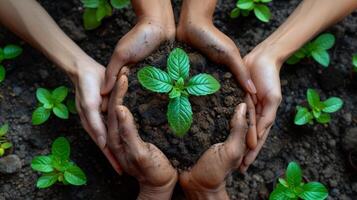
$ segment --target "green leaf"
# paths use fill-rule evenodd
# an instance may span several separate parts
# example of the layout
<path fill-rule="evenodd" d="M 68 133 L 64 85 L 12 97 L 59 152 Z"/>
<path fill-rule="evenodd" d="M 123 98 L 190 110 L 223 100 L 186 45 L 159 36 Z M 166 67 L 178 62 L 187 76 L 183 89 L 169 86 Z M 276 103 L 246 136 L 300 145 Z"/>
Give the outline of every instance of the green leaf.
<path fill-rule="evenodd" d="M 303 187 L 303 192 L 298 196 L 301 198 L 305 200 L 323 200 L 327 198 L 328 196 L 328 192 L 325 186 L 318 182 L 312 182 L 305 184 Z"/>
<path fill-rule="evenodd" d="M 51 173 L 49 174 L 45 174 L 40 177 L 37 181 L 37 182 L 36 186 L 41 189 L 47 188 L 51 186 L 55 183 L 57 182 L 59 175 L 58 173 Z"/>
<path fill-rule="evenodd" d="M 111 2 L 112 6 L 116 9 L 121 9 L 128 6 L 130 4 L 130 0 L 111 0 Z"/>
<path fill-rule="evenodd" d="M 19 56 L 22 52 L 23 51 L 21 47 L 16 45 L 10 44 L 8 45 L 6 45 L 3 50 L 4 58 L 5 59 L 13 59 Z"/>
<path fill-rule="evenodd" d="M 101 21 L 97 21 L 96 14 L 96 8 L 86 8 L 83 15 L 83 22 L 85 30 L 91 30 L 95 29 L 101 25 Z"/>
<path fill-rule="evenodd" d="M 82 4 L 83 2 L 84 7 L 89 8 L 97 8 L 99 6 L 100 0 L 81 0 Z"/>
<path fill-rule="evenodd" d="M 287 64 L 292 65 L 293 65 L 299 62 L 302 58 L 297 57 L 294 53 L 293 55 L 288 58 L 286 62 Z"/>
<path fill-rule="evenodd" d="M 269 199 L 270 200 L 290 200 L 290 198 L 286 196 L 285 191 L 288 189 L 284 187 L 284 186 L 279 183 L 272 193 L 270 194 Z"/>
<path fill-rule="evenodd" d="M 238 1 L 236 6 L 239 8 L 244 10 L 248 10 L 253 9 L 254 5 L 254 1 L 252 0 L 240 0 Z"/>
<path fill-rule="evenodd" d="M 309 112 L 307 108 L 303 107 L 298 107 L 296 117 L 295 115 L 294 123 L 297 125 L 304 125 L 310 122 L 313 117 L 311 113 Z"/>
<path fill-rule="evenodd" d="M 9 129 L 9 124 L 7 123 L 5 124 L 0 127 L 0 137 L 4 136 L 8 131 Z"/>
<path fill-rule="evenodd" d="M 317 62 L 325 67 L 329 67 L 328 66 L 330 62 L 330 58 L 328 52 L 325 50 L 315 50 L 311 52 L 311 54 L 315 61 L 317 61 Z"/>
<path fill-rule="evenodd" d="M 324 107 L 325 106 L 322 110 L 324 112 L 329 113 L 333 113 L 337 111 L 342 108 L 343 104 L 343 100 L 337 97 L 332 97 L 323 102 Z"/>
<path fill-rule="evenodd" d="M 86 184 L 87 180 L 85 173 L 77 166 L 71 166 L 65 171 L 64 176 L 65 180 L 69 183 L 73 185 L 79 186 L 82 185 Z"/>
<path fill-rule="evenodd" d="M 272 2 L 272 0 L 260 0 L 261 2 L 266 3 Z"/>
<path fill-rule="evenodd" d="M 241 12 L 242 16 L 247 17 L 249 15 L 250 11 L 251 10 L 242 10 Z"/>
<path fill-rule="evenodd" d="M 67 107 L 69 112 L 72 114 L 77 114 L 77 110 L 75 100 L 73 99 L 67 99 L 66 104 Z"/>
<path fill-rule="evenodd" d="M 4 55 L 3 50 L 4 49 L 0 48 L 0 64 L 4 59 Z"/>
<path fill-rule="evenodd" d="M 271 13 L 269 8 L 265 5 L 263 5 L 259 4 L 254 7 L 254 12 L 256 17 L 261 21 L 265 22 L 269 22 L 269 21 L 271 18 Z"/>
<path fill-rule="evenodd" d="M 60 102 L 64 101 L 68 94 L 68 88 L 64 86 L 61 86 L 53 90 L 51 96 L 52 94 L 52 99 L 57 103 L 62 103 Z"/>
<path fill-rule="evenodd" d="M 106 16 L 108 16 L 108 17 L 112 15 L 112 10 L 113 10 L 111 5 L 107 2 L 105 4 L 106 12 Z"/>
<path fill-rule="evenodd" d="M 354 54 L 352 59 L 352 63 L 354 66 L 356 70 L 357 68 L 357 54 Z"/>
<path fill-rule="evenodd" d="M 294 188 L 300 185 L 302 181 L 302 172 L 300 166 L 295 162 L 290 162 L 287 169 L 286 174 L 286 180 L 290 187 Z"/>
<path fill-rule="evenodd" d="M 313 108 L 318 108 L 318 107 L 320 103 L 320 97 L 317 91 L 313 89 L 308 89 L 307 92 L 307 98 L 308 102 L 312 109 Z"/>
<path fill-rule="evenodd" d="M 43 172 L 47 173 L 50 172 L 54 171 L 54 169 L 52 165 L 52 160 L 50 156 L 37 156 L 32 160 L 31 164 L 31 168 L 36 171 Z"/>
<path fill-rule="evenodd" d="M 173 88 L 169 94 L 169 98 L 172 99 L 176 98 L 181 96 L 181 93 L 179 89 L 175 88 Z"/>
<path fill-rule="evenodd" d="M 141 69 L 138 73 L 138 77 L 139 81 L 143 87 L 151 91 L 161 93 L 165 93 L 169 92 L 172 88 L 173 87 L 171 78 L 170 77 L 166 72 L 160 69 L 153 67 L 148 66 Z"/>
<path fill-rule="evenodd" d="M 322 124 L 329 123 L 331 121 L 331 117 L 330 114 L 326 113 L 321 113 L 321 114 L 317 119 L 316 117 L 317 122 L 321 123 Z"/>
<path fill-rule="evenodd" d="M 62 119 L 68 119 L 69 117 L 69 113 L 67 108 L 64 104 L 60 103 L 61 104 L 56 104 L 53 109 L 54 114 L 58 117 Z"/>
<path fill-rule="evenodd" d="M 69 159 L 70 153 L 70 145 L 68 141 L 65 137 L 59 137 L 53 142 L 51 150 L 53 156 L 60 158 L 63 161 L 65 161 Z"/>
<path fill-rule="evenodd" d="M 289 185 L 285 179 L 281 178 L 278 179 L 278 180 L 280 184 L 284 186 L 285 187 L 289 187 Z"/>
<path fill-rule="evenodd" d="M 107 13 L 107 9 L 104 3 L 101 3 L 98 7 L 96 11 L 96 19 L 97 21 L 101 21 L 106 15 Z"/>
<path fill-rule="evenodd" d="M 329 33 L 326 33 L 321 35 L 313 41 L 314 46 L 319 49 L 322 50 L 327 50 L 333 47 L 334 43 L 335 43 L 335 39 L 334 35 Z"/>
<path fill-rule="evenodd" d="M 2 148 L 6 150 L 7 149 L 11 148 L 13 146 L 12 143 L 8 142 L 6 142 L 0 145 L 1 147 Z"/>
<path fill-rule="evenodd" d="M 3 66 L 3 65 L 0 64 L 0 82 L 2 82 L 5 78 L 6 74 L 6 70 L 5 69 Z"/>
<path fill-rule="evenodd" d="M 181 96 L 174 99 L 170 99 L 170 101 L 168 107 L 168 112 L 167 114 L 168 120 L 170 127 L 177 136 L 182 136 L 187 133 L 191 126 L 192 122 L 192 111 L 190 103 L 187 96 L 182 96 L 181 94 Z"/>
<path fill-rule="evenodd" d="M 0 157 L 2 157 L 5 153 L 5 149 L 4 149 L 0 147 Z"/>
<path fill-rule="evenodd" d="M 36 96 L 39 102 L 41 102 L 43 104 L 52 104 L 52 97 L 51 92 L 46 89 L 42 88 L 37 88 L 36 92 Z"/>
<path fill-rule="evenodd" d="M 314 109 L 313 108 L 312 113 L 315 118 L 319 118 L 322 112 L 320 112 L 322 111 L 318 109 Z"/>
<path fill-rule="evenodd" d="M 39 125 L 43 123 L 49 119 L 51 113 L 51 109 L 47 109 L 43 107 L 39 107 L 33 112 L 32 117 L 32 124 L 35 125 Z"/>
<path fill-rule="evenodd" d="M 240 9 L 237 7 L 235 8 L 231 11 L 230 16 L 232 18 L 238 18 L 240 14 Z"/>
<path fill-rule="evenodd" d="M 190 79 L 188 84 L 187 91 L 189 94 L 199 96 L 205 95 L 212 94 L 216 92 L 220 89 L 220 85 L 218 81 L 212 76 L 208 74 L 199 74 Z"/>
<path fill-rule="evenodd" d="M 175 48 L 170 54 L 167 61 L 167 70 L 169 75 L 173 80 L 177 80 L 180 78 L 186 79 L 189 75 L 189 71 L 190 67 L 189 58 L 185 51 L 179 48 Z"/>

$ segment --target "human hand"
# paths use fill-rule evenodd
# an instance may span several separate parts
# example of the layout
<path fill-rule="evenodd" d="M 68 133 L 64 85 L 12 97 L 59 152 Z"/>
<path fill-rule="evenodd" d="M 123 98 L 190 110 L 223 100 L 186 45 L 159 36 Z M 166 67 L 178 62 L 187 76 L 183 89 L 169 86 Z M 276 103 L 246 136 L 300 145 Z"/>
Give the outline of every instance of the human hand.
<path fill-rule="evenodd" d="M 109 132 L 108 143 L 110 148 L 121 165 L 124 171 L 138 180 L 140 187 L 140 193 L 138 199 L 170 199 L 177 180 L 177 172 L 173 167 L 165 155 L 155 146 L 153 144 L 144 142 L 140 137 L 137 130 L 133 116 L 127 108 L 122 105 L 123 99 L 128 87 L 128 81 L 126 75 L 122 75 L 117 82 L 110 97 L 110 105 L 117 105 L 108 111 L 108 113 L 111 120 L 108 121 Z"/>
<path fill-rule="evenodd" d="M 245 66 L 239 52 L 239 50 L 233 41 L 227 36 L 215 27 L 212 20 L 212 16 L 214 12 L 217 0 L 206 0 L 203 5 L 202 0 L 184 0 L 182 7 L 179 23 L 177 30 L 177 39 L 197 48 L 207 55 L 213 61 L 227 66 L 244 89 L 251 94 L 256 94 L 256 89 L 252 80 L 249 72 Z"/>
<path fill-rule="evenodd" d="M 164 41 L 173 40 L 175 36 L 175 24 L 173 12 L 170 0 L 154 0 L 150 1 L 144 0 L 133 0 L 132 5 L 138 19 L 137 23 L 125 36 L 121 38 L 116 46 L 105 74 L 105 83 L 102 89 L 102 94 L 108 94 L 113 88 L 117 79 L 118 74 L 122 67 L 131 64 L 136 63 L 148 56 L 153 51 Z"/>
<path fill-rule="evenodd" d="M 225 189 L 225 180 L 226 176 L 239 167 L 242 161 L 244 155 L 247 149 L 246 144 L 246 136 L 248 128 L 246 117 L 247 107 L 244 102 L 236 107 L 235 113 L 231 121 L 231 126 L 230 135 L 224 143 L 215 144 L 211 148 L 207 150 L 194 166 L 191 170 L 183 172 L 179 177 L 180 184 L 184 190 L 188 199 L 229 199 L 229 198 Z"/>

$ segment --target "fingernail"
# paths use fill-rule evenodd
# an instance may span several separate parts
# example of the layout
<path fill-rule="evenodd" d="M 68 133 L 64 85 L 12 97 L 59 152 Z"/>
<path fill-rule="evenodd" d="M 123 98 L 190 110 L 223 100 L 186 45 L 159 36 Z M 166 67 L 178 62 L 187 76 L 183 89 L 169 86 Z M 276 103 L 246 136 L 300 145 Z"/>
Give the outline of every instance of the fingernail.
<path fill-rule="evenodd" d="M 241 103 L 239 109 L 239 114 L 245 116 L 246 114 L 246 109 L 247 107 L 245 103 Z"/>
<path fill-rule="evenodd" d="M 106 141 L 104 137 L 103 136 L 99 136 L 97 139 L 98 146 L 102 149 L 104 149 L 105 145 L 106 145 Z"/>
<path fill-rule="evenodd" d="M 250 93 L 254 94 L 258 93 L 257 92 L 256 88 L 252 80 L 250 78 L 247 82 L 247 87 Z"/>

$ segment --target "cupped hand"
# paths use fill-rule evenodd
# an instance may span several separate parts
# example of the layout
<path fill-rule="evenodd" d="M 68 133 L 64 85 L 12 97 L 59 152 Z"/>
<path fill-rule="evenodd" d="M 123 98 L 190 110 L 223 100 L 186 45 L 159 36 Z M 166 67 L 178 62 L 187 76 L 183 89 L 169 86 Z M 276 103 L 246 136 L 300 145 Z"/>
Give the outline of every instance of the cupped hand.
<path fill-rule="evenodd" d="M 235 113 L 231 121 L 231 126 L 230 135 L 224 143 L 215 144 L 211 148 L 207 150 L 193 167 L 193 168 L 180 174 L 179 179 L 180 183 L 189 199 L 197 199 L 197 196 L 202 196 L 203 195 L 208 199 L 210 197 L 218 199 L 225 199 L 228 197 L 225 190 L 225 179 L 228 174 L 237 169 L 238 169 L 241 164 L 244 155 L 247 149 L 246 144 L 246 135 L 248 131 L 248 127 L 246 117 L 247 107 L 244 102 L 236 107 Z"/>
<path fill-rule="evenodd" d="M 153 51 L 164 41 L 173 40 L 175 36 L 175 23 L 171 3 L 170 1 L 155 0 L 151 1 L 143 0 L 133 0 L 132 5 L 139 21 L 136 24 L 126 35 L 121 38 L 117 44 L 105 73 L 105 83 L 102 89 L 102 94 L 108 94 L 113 88 L 117 79 L 118 74 L 122 67 L 127 65 L 136 63 L 148 56 Z"/>
<path fill-rule="evenodd" d="M 155 146 L 153 144 L 144 142 L 140 137 L 133 117 L 129 110 L 124 106 L 122 104 L 124 96 L 128 86 L 128 81 L 126 75 L 122 75 L 117 82 L 110 97 L 110 105 L 117 105 L 108 111 L 110 120 L 108 122 L 109 132 L 108 143 L 110 148 L 121 165 L 124 171 L 137 179 L 140 185 L 140 196 L 143 197 L 152 198 L 159 197 L 160 193 L 166 193 L 166 198 L 171 195 L 172 190 L 176 183 L 177 179 L 177 172 L 173 167 L 165 155 Z"/>
<path fill-rule="evenodd" d="M 244 57 L 244 61 L 252 77 L 254 83 L 257 88 L 257 94 L 252 98 L 246 99 L 246 102 L 250 108 L 256 112 L 256 131 L 258 135 L 258 142 L 256 148 L 249 150 L 245 156 L 239 171 L 243 172 L 247 170 L 249 166 L 253 163 L 265 142 L 276 117 L 277 110 L 281 102 L 282 97 L 279 73 L 282 63 L 273 58 L 269 53 L 265 53 L 258 47 L 246 56 Z"/>

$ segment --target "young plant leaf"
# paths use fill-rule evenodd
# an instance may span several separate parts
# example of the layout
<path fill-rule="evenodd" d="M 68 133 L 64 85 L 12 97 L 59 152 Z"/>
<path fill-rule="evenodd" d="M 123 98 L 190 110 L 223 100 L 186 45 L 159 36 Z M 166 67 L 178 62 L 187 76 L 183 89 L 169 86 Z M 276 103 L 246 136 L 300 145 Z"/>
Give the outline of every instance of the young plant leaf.
<path fill-rule="evenodd" d="M 294 188 L 300 185 L 302 181 L 302 172 L 300 166 L 295 162 L 290 162 L 287 169 L 286 173 L 286 177 L 287 183 L 288 183 L 290 187 Z"/>
<path fill-rule="evenodd" d="M 181 95 L 180 89 L 179 91 L 177 88 L 173 88 L 169 94 L 169 98 L 172 99 L 182 96 Z"/>
<path fill-rule="evenodd" d="M 5 153 L 5 149 L 4 149 L 0 147 L 0 157 L 2 157 Z"/>
<path fill-rule="evenodd" d="M 271 14 L 270 9 L 265 5 L 259 4 L 254 6 L 254 12 L 255 16 L 261 21 L 264 22 L 269 22 L 269 21 L 271 18 Z"/>
<path fill-rule="evenodd" d="M 187 54 L 182 49 L 178 48 L 176 48 L 170 53 L 167 62 L 167 70 L 169 75 L 173 80 L 177 80 L 180 78 L 186 79 L 189 75 L 190 64 L 189 63 L 189 58 Z"/>
<path fill-rule="evenodd" d="M 303 107 L 298 107 L 297 109 L 297 113 L 295 117 L 294 122 L 297 125 L 304 125 L 310 122 L 313 117 L 311 113 L 309 112 L 307 108 Z"/>
<path fill-rule="evenodd" d="M 322 124 L 329 123 L 331 121 L 331 117 L 330 114 L 326 113 L 321 113 L 321 114 L 317 119 L 316 117 L 317 122 L 321 123 Z"/>
<path fill-rule="evenodd" d="M 130 4 L 130 0 L 111 0 L 111 5 L 116 9 L 121 9 L 128 6 Z"/>
<path fill-rule="evenodd" d="M 6 142 L 0 145 L 1 148 L 6 150 L 7 149 L 11 148 L 13 146 L 12 143 L 8 142 Z"/>
<path fill-rule="evenodd" d="M 308 102 L 312 109 L 313 108 L 318 108 L 318 107 L 320 103 L 320 97 L 317 91 L 313 89 L 308 89 L 307 92 L 307 98 Z"/>
<path fill-rule="evenodd" d="M 82 1 L 84 7 L 87 8 L 97 8 L 99 6 L 100 0 L 81 0 L 81 3 Z"/>
<path fill-rule="evenodd" d="M 324 112 L 329 113 L 333 113 L 337 111 L 342 108 L 343 104 L 343 103 L 342 99 L 336 97 L 332 97 L 323 102 L 324 107 L 325 106 L 322 110 Z"/>
<path fill-rule="evenodd" d="M 334 43 L 335 43 L 335 39 L 334 35 L 329 33 L 325 33 L 317 37 L 313 42 L 313 43 L 316 49 L 317 48 L 323 50 L 327 50 L 333 47 Z"/>
<path fill-rule="evenodd" d="M 7 131 L 8 133 L 9 128 L 9 124 L 7 123 L 5 124 L 0 127 L 0 137 L 2 137 L 2 136 L 6 135 Z"/>
<path fill-rule="evenodd" d="M 208 74 L 199 74 L 190 79 L 187 87 L 187 91 L 189 94 L 199 96 L 212 94 L 216 92 L 220 89 L 220 85 L 218 81 L 212 76 Z"/>
<path fill-rule="evenodd" d="M 46 89 L 42 88 L 37 88 L 36 92 L 36 96 L 39 102 L 41 102 L 43 104 L 52 104 L 52 97 L 51 92 Z"/>
<path fill-rule="evenodd" d="M 261 2 L 266 3 L 272 2 L 272 0 L 260 0 Z"/>
<path fill-rule="evenodd" d="M 55 101 L 57 103 L 62 103 L 60 102 L 64 101 L 68 94 L 68 88 L 64 86 L 61 86 L 53 90 L 51 95 L 54 102 Z"/>
<path fill-rule="evenodd" d="M 16 45 L 10 44 L 8 45 L 6 45 L 3 50 L 4 59 L 13 59 L 19 56 L 22 52 L 22 48 Z"/>
<path fill-rule="evenodd" d="M 138 77 L 139 81 L 143 87 L 151 91 L 161 93 L 168 93 L 172 88 L 173 87 L 171 78 L 170 77 L 166 72 L 160 69 L 153 67 L 148 66 L 141 69 L 138 73 Z"/>
<path fill-rule="evenodd" d="M 170 100 L 168 107 L 168 112 L 167 114 L 168 120 L 170 127 L 177 136 L 183 136 L 190 129 L 192 122 L 192 108 L 187 96 L 182 96 L 181 94 L 181 96 Z"/>
<path fill-rule="evenodd" d="M 41 189 L 47 188 L 51 186 L 55 183 L 57 182 L 59 175 L 58 173 L 48 173 L 50 174 L 45 174 L 40 177 L 37 181 L 37 182 L 36 186 Z"/>
<path fill-rule="evenodd" d="M 5 67 L 4 69 L 3 65 L 0 64 L 0 82 L 2 82 L 5 78 L 6 74 Z"/>
<path fill-rule="evenodd" d="M 326 50 L 322 50 L 318 49 L 319 50 L 315 50 L 311 52 L 311 54 L 315 61 L 316 61 L 320 64 L 325 67 L 328 67 L 330 62 L 330 57 L 327 51 Z"/>
<path fill-rule="evenodd" d="M 67 108 L 64 104 L 60 103 L 58 104 L 56 104 L 53 108 L 53 113 L 58 117 L 62 119 L 68 119 L 69 117 L 69 113 Z"/>
<path fill-rule="evenodd" d="M 354 56 L 353 54 L 352 63 L 354 67 L 354 71 L 357 72 L 357 54 L 355 54 Z"/>
<path fill-rule="evenodd" d="M 52 158 L 49 156 L 37 156 L 32 160 L 31 164 L 31 168 L 36 171 L 47 173 L 54 171 L 54 168 L 52 166 Z"/>
<path fill-rule="evenodd" d="M 78 167 L 74 165 L 65 170 L 64 177 L 67 182 L 73 185 L 80 186 L 86 184 L 87 180 L 85 173 Z"/>
<path fill-rule="evenodd" d="M 51 150 L 52 155 L 56 157 L 61 159 L 61 161 L 64 161 L 69 160 L 70 152 L 70 145 L 67 139 L 63 137 L 59 137 L 53 142 Z"/>
<path fill-rule="evenodd" d="M 66 104 L 68 110 L 71 114 L 75 114 L 79 113 L 77 111 L 76 104 L 74 99 L 67 99 Z"/>
<path fill-rule="evenodd" d="M 235 18 L 239 17 L 240 13 L 240 9 L 237 7 L 235 8 L 231 11 L 230 16 L 231 18 Z"/>
<path fill-rule="evenodd" d="M 288 200 L 290 199 L 286 196 L 285 191 L 288 189 L 284 187 L 284 186 L 279 183 L 272 193 L 270 194 L 269 199 L 270 200 Z"/>
<path fill-rule="evenodd" d="M 100 4 L 99 4 L 98 8 L 96 10 L 96 19 L 97 21 L 101 21 L 107 14 L 107 9 L 105 3 L 106 3 L 108 2 L 104 2 Z"/>
<path fill-rule="evenodd" d="M 100 26 L 101 22 L 102 21 L 98 21 L 96 15 L 96 8 L 86 8 L 84 11 L 83 18 L 83 22 L 85 30 L 91 30 L 95 29 Z"/>
<path fill-rule="evenodd" d="M 298 196 L 302 199 L 307 200 L 323 200 L 327 198 L 328 196 L 328 192 L 325 186 L 318 182 L 311 182 L 304 185 L 303 186 L 303 192 Z"/>
<path fill-rule="evenodd" d="M 35 125 L 39 125 L 43 123 L 49 119 L 51 113 L 51 109 L 47 109 L 43 107 L 39 107 L 33 112 L 32 117 L 32 124 Z"/>
<path fill-rule="evenodd" d="M 250 10 L 254 8 L 254 1 L 252 0 L 238 0 L 237 4 L 236 6 L 241 9 L 246 10 Z"/>
<path fill-rule="evenodd" d="M 4 59 L 4 55 L 3 50 L 4 49 L 0 48 L 0 64 Z"/>

